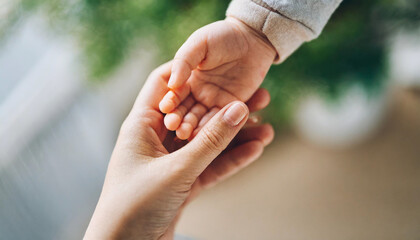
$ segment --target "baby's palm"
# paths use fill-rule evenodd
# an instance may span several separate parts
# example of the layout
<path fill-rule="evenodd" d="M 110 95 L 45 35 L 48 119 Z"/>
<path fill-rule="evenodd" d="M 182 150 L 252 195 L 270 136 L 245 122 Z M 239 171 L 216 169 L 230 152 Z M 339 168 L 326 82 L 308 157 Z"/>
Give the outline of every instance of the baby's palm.
<path fill-rule="evenodd" d="M 246 102 L 260 86 L 275 57 L 275 49 L 264 39 L 244 24 L 235 19 L 229 19 L 211 24 L 200 29 L 192 35 L 176 54 L 169 85 L 172 90 L 162 100 L 160 106 L 161 111 L 167 114 L 165 118 L 165 124 L 168 129 L 177 131 L 177 136 L 182 139 L 186 139 L 190 137 L 194 130 L 199 124 L 203 116 L 212 108 L 221 108 L 235 100 Z"/>

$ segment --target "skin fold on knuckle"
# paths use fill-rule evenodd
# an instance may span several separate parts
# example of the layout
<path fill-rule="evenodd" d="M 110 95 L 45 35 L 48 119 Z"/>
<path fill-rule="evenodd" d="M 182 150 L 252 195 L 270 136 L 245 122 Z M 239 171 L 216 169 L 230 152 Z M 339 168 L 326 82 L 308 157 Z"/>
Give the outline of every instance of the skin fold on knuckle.
<path fill-rule="evenodd" d="M 202 130 L 203 137 L 205 140 L 205 144 L 206 144 L 205 148 L 210 149 L 210 150 L 220 152 L 224 150 L 226 146 L 225 141 L 226 143 L 227 139 L 226 134 L 228 134 L 228 131 L 215 127 L 214 129 L 204 128 Z"/>

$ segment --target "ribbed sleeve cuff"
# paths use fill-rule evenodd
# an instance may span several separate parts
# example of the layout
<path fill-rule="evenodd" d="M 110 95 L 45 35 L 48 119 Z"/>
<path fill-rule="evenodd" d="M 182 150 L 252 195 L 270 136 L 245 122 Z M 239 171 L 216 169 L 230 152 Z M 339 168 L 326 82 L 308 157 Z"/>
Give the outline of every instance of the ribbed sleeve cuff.
<path fill-rule="evenodd" d="M 234 17 L 242 21 L 257 31 L 265 35 L 267 38 L 275 48 L 277 52 L 277 56 L 274 63 L 281 63 L 297 49 L 303 42 L 312 40 L 312 39 L 316 38 L 316 34 L 310 29 L 298 22 L 290 19 L 282 15 L 266 6 L 259 0 L 233 0 L 228 7 L 226 15 L 230 17 Z"/>

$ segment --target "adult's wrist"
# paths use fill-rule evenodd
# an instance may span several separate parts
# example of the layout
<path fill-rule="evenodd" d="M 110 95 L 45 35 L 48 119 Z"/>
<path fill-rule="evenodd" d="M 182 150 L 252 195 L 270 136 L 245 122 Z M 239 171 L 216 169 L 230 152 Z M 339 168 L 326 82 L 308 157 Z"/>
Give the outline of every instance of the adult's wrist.
<path fill-rule="evenodd" d="M 114 197 L 109 198 L 105 197 L 103 192 L 98 202 L 97 206 L 84 236 L 84 240 L 111 239 L 126 239 L 129 237 L 130 240 L 134 235 L 136 239 L 146 239 L 142 237 L 147 235 L 147 239 L 157 239 L 159 234 L 152 234 L 146 229 L 147 225 L 140 221 L 143 219 L 139 214 L 139 210 L 134 207 L 133 203 L 122 201 L 117 197 L 114 200 Z M 117 196 L 121 197 L 123 193 L 112 192 Z"/>

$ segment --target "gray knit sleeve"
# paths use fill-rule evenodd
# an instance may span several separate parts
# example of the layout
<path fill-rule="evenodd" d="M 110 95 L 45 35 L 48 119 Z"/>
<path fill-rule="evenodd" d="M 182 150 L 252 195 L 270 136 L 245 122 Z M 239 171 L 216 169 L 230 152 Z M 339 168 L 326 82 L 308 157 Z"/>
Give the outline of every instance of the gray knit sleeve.
<path fill-rule="evenodd" d="M 277 50 L 278 55 L 276 62 L 282 62 L 300 46 L 304 42 L 309 41 L 318 37 L 324 27 L 334 11 L 338 7 L 342 0 L 233 0 L 230 5 L 227 11 L 227 16 L 232 16 L 242 21 L 251 27 L 265 35 Z"/>
<path fill-rule="evenodd" d="M 278 13 L 288 18 L 296 21 L 300 23 L 314 32 L 317 37 L 321 32 L 324 27 L 332 14 L 338 6 L 342 0 L 260 0 L 265 3 L 271 8 Z"/>

